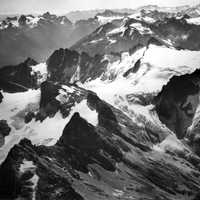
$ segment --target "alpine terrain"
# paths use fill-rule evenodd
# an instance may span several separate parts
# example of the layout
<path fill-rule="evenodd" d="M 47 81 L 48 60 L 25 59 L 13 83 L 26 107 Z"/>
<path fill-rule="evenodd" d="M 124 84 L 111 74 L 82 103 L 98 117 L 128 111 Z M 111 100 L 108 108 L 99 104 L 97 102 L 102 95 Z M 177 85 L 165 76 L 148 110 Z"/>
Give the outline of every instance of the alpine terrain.
<path fill-rule="evenodd" d="M 0 200 L 155 200 L 200 200 L 200 5 L 175 7 L 144 6 L 137 9 L 125 9 L 78 11 L 59 16 L 52 14 L 7 16 L 1 17 L 0 30 Z"/>

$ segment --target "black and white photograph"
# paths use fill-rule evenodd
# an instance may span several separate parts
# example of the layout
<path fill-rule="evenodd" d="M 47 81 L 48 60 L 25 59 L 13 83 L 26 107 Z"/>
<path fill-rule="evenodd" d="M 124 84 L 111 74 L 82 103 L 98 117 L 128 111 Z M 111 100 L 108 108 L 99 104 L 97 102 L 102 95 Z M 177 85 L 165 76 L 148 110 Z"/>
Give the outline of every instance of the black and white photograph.
<path fill-rule="evenodd" d="M 38 0 L 0 0 L 0 200 L 200 200 L 200 0 Z"/>

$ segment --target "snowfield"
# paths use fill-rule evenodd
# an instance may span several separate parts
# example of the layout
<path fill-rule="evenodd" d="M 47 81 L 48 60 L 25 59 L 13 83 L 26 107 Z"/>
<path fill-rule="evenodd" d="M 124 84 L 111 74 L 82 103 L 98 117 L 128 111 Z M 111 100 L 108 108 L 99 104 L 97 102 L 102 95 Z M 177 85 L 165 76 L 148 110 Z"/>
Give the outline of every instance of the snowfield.
<path fill-rule="evenodd" d="M 40 63 L 40 64 L 33 66 L 31 66 L 32 70 L 31 74 L 34 75 L 36 75 L 38 83 L 39 86 L 42 82 L 46 81 L 46 80 L 48 76 L 47 68 L 47 64 L 45 63 Z"/>
<path fill-rule="evenodd" d="M 123 111 L 126 114 L 134 121 L 138 123 L 145 124 L 150 122 L 174 135 L 165 125 L 161 123 L 155 111 L 153 105 L 141 105 L 137 101 L 137 96 L 141 96 L 150 95 L 154 96 L 160 92 L 163 86 L 167 84 L 171 77 L 175 75 L 179 76 L 180 75 L 194 72 L 196 68 L 200 68 L 200 51 L 193 51 L 183 50 L 179 51 L 174 49 L 161 46 L 150 45 L 148 49 L 140 49 L 130 56 L 128 53 L 123 53 L 120 60 L 109 64 L 106 72 L 101 77 L 91 81 L 79 85 L 85 88 L 96 92 L 99 97 L 107 102 Z M 123 73 L 127 70 L 131 69 L 139 58 L 141 62 L 139 68 L 136 72 L 130 74 L 126 77 L 123 76 Z M 129 98 L 127 98 L 131 95 L 134 95 L 130 102 Z M 112 79 L 110 77 L 116 77 Z"/>
<path fill-rule="evenodd" d="M 100 24 L 101 25 L 111 22 L 114 20 L 119 20 L 125 18 L 122 16 L 112 16 L 108 17 L 102 16 L 97 16 L 97 19 Z"/>
<path fill-rule="evenodd" d="M 66 118 L 63 118 L 61 113 L 57 112 L 54 117 L 47 117 L 43 122 L 33 120 L 29 123 L 25 125 L 24 119 L 25 115 L 30 111 L 36 112 L 39 110 L 40 94 L 40 90 L 28 90 L 30 91 L 19 93 L 11 94 L 7 93 L 3 93 L 4 97 L 3 101 L 0 105 L 0 111 L 1 109 L 0 118 L 7 120 L 8 124 L 12 129 L 10 135 L 5 138 L 5 144 L 0 149 L 0 163 L 4 160 L 8 153 L 10 149 L 22 139 L 27 138 L 31 140 L 33 144 L 40 145 L 44 145 L 49 146 L 54 145 L 61 136 L 64 128 L 71 118 L 75 112 L 79 112 L 80 116 L 87 120 L 87 121 L 95 126 L 98 124 L 98 114 L 96 110 L 92 110 L 88 107 L 86 99 L 80 102 L 81 103 L 76 103 L 71 109 L 70 115 Z M 63 85 L 57 98 L 62 103 L 66 102 L 68 97 L 67 93 L 71 93 L 74 92 L 74 89 Z"/>
<path fill-rule="evenodd" d="M 191 24 L 200 25 L 200 17 L 195 17 L 197 18 L 190 18 L 186 20 L 187 22 L 187 23 Z"/>
<path fill-rule="evenodd" d="M 172 76 L 176 75 L 180 75 L 194 72 L 196 69 L 200 68 L 200 51 L 178 50 L 162 46 L 150 45 L 146 51 L 144 48 L 137 51 L 131 56 L 127 53 L 122 53 L 122 59 L 115 62 L 109 64 L 107 70 L 103 76 L 95 80 L 86 82 L 83 87 L 90 89 L 97 93 L 100 97 L 109 101 L 109 103 L 114 103 L 109 99 L 116 95 L 120 95 L 124 96 L 130 93 L 158 93 L 162 88 L 169 80 Z M 122 77 L 123 73 L 132 68 L 138 59 L 141 59 L 140 67 L 136 73 L 130 73 L 128 77 Z M 101 79 L 106 77 L 107 77 L 106 81 Z M 109 77 L 117 77 L 113 80 Z"/>

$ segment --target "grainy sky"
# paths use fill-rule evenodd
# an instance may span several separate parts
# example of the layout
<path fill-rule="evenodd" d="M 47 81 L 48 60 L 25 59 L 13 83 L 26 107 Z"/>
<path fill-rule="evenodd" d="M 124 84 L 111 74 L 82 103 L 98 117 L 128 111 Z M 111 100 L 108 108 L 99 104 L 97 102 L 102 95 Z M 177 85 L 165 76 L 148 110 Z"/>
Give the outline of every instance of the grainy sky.
<path fill-rule="evenodd" d="M 20 14 L 25 13 L 23 14 L 32 13 L 42 13 L 48 11 L 59 14 L 67 13 L 67 12 L 75 10 L 86 10 L 90 9 L 107 8 L 134 8 L 138 7 L 142 5 L 147 5 L 151 4 L 163 6 L 167 6 L 190 5 L 194 5 L 200 3 L 200 0 L 0 0 L 0 14 L 8 14 L 18 13 Z"/>

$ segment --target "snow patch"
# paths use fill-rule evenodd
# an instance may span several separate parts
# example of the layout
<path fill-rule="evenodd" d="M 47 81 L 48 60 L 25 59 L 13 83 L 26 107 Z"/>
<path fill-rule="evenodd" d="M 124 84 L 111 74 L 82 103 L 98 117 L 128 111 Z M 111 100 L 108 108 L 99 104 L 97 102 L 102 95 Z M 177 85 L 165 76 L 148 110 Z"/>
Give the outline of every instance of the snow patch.
<path fill-rule="evenodd" d="M 71 87 L 65 86 L 67 85 L 62 85 L 62 87 L 63 88 L 59 89 L 59 94 L 60 95 L 56 96 L 56 100 L 57 100 L 62 104 L 67 103 L 69 99 L 68 94 L 71 94 L 75 92 L 75 90 Z"/>
<path fill-rule="evenodd" d="M 114 196 L 119 198 L 123 196 L 124 194 L 125 193 L 121 190 L 116 189 L 112 192 L 113 196 Z"/>
<path fill-rule="evenodd" d="M 97 43 L 104 40 L 102 39 L 104 38 L 100 38 L 100 39 L 90 41 L 88 44 L 93 44 Z"/>
<path fill-rule="evenodd" d="M 156 21 L 156 20 L 150 17 L 146 16 L 142 18 L 143 20 L 144 21 L 150 24 L 157 22 Z"/>
<path fill-rule="evenodd" d="M 78 64 L 78 66 L 75 73 L 73 75 L 70 80 L 70 83 L 74 83 L 80 80 L 80 70 L 81 72 L 80 67 Z"/>
<path fill-rule="evenodd" d="M 66 124 L 69 122 L 70 118 L 71 117 L 63 118 L 61 113 L 59 112 L 57 112 L 55 116 L 51 118 L 47 118 L 42 122 L 33 120 L 22 129 L 21 131 L 25 137 L 29 138 L 32 142 L 34 144 L 39 145 L 43 145 L 50 146 L 55 144 L 62 134 L 62 132 Z"/>
<path fill-rule="evenodd" d="M 32 161 L 28 161 L 24 159 L 22 164 L 20 166 L 20 172 L 23 173 L 27 171 L 31 171 L 34 174 L 32 178 L 29 181 L 34 185 L 28 186 L 31 187 L 33 189 L 32 200 L 35 200 L 36 198 L 36 188 L 39 180 L 39 176 L 36 173 L 36 167 L 33 163 Z"/>
<path fill-rule="evenodd" d="M 28 161 L 24 159 L 22 164 L 20 166 L 20 172 L 23 173 L 30 170 L 31 171 L 35 170 L 36 168 L 36 167 L 33 163 L 32 161 Z"/>
<path fill-rule="evenodd" d="M 117 42 L 117 40 L 111 39 L 110 38 L 108 39 L 110 44 L 113 44 Z"/>
<path fill-rule="evenodd" d="M 2 92 L 4 97 L 3 100 L 3 101 L 0 105 L 0 110 L 1 110 L 0 114 L 0 118 L 3 119 L 7 120 L 9 125 L 13 122 L 13 117 L 20 111 L 25 109 L 27 105 L 29 105 L 32 103 L 38 104 L 39 106 L 40 96 L 40 91 L 39 89 L 37 90 L 29 90 L 25 92 L 16 93 L 12 93 Z"/>
<path fill-rule="evenodd" d="M 100 24 L 102 25 L 113 21 L 113 20 L 117 20 L 125 18 L 122 16 L 112 16 L 108 17 L 102 16 L 97 16 L 97 18 Z"/>
<path fill-rule="evenodd" d="M 141 19 L 141 13 L 139 12 L 137 12 L 128 16 L 129 18 L 138 20 Z"/>
<path fill-rule="evenodd" d="M 32 28 L 36 27 L 40 19 L 42 19 L 42 17 L 38 16 L 27 16 L 26 15 L 27 21 L 26 23 Z"/>
<path fill-rule="evenodd" d="M 124 76 L 122 75 L 130 69 L 130 68 L 134 67 L 135 63 L 142 57 L 146 49 L 145 47 L 143 48 L 142 48 L 137 51 L 132 55 L 129 54 L 129 52 L 125 52 L 121 54 L 121 59 L 109 64 L 107 68 L 106 73 L 105 72 L 104 77 L 107 77 L 109 81 L 110 80 L 113 80 L 113 76 L 115 78 L 119 78 Z M 109 58 L 108 59 L 109 61 Z"/>
<path fill-rule="evenodd" d="M 115 28 L 111 31 L 107 33 L 107 36 L 118 34 L 120 34 L 121 32 L 121 36 L 123 36 L 125 31 L 126 31 L 127 27 L 121 26 L 122 27 Z"/>
<path fill-rule="evenodd" d="M 96 110 L 90 110 L 92 109 L 88 107 L 87 100 L 85 100 L 81 101 L 78 105 L 77 103 L 73 110 L 73 113 L 78 112 L 79 112 L 80 116 L 85 119 L 94 126 L 97 126 L 98 122 L 98 112 L 97 114 Z"/>
<path fill-rule="evenodd" d="M 179 141 L 175 135 L 169 135 L 168 137 L 164 139 L 161 143 L 153 146 L 153 150 L 161 152 L 177 152 L 177 151 L 179 152 L 183 152 L 187 150 L 186 148 L 180 140 Z"/>
<path fill-rule="evenodd" d="M 200 17 L 198 17 L 194 18 L 186 19 L 187 23 L 191 24 L 200 25 Z"/>
<path fill-rule="evenodd" d="M 178 71 L 180 71 L 183 70 L 184 66 L 187 66 L 189 70 L 190 67 L 193 70 L 200 67 L 200 60 L 199 55 L 200 57 L 200 51 L 179 50 L 163 47 L 162 46 L 150 45 L 150 46 L 148 50 L 145 54 L 145 56 L 143 62 L 144 63 L 149 63 L 153 66 L 156 66 L 165 69 L 171 68 L 172 69 L 182 69 Z"/>
<path fill-rule="evenodd" d="M 148 34 L 146 33 L 151 34 L 154 33 L 148 28 L 144 26 L 140 23 L 133 23 L 129 26 L 132 28 L 136 29 L 137 30 L 142 34 Z"/>
<path fill-rule="evenodd" d="M 66 125 L 70 120 L 72 116 L 75 112 L 78 112 L 82 118 L 86 119 L 88 122 L 95 126 L 98 124 L 98 114 L 96 110 L 92 110 L 88 107 L 87 102 L 87 100 L 84 100 L 79 103 L 75 104 L 75 106 L 71 108 L 71 112 L 67 118 L 63 118 L 60 112 L 57 112 L 55 116 L 52 118 L 46 118 L 42 123 L 38 121 L 32 121 L 25 127 L 23 132 L 26 137 L 30 138 L 33 143 L 37 145 L 42 144 L 46 144 L 44 145 L 49 146 L 54 145 L 61 136 L 64 128 Z"/>
<path fill-rule="evenodd" d="M 32 70 L 31 74 L 34 75 L 38 76 L 37 77 L 38 84 L 40 84 L 45 81 L 46 81 L 46 80 L 48 76 L 47 64 L 45 63 L 40 63 L 40 64 L 33 66 L 31 66 Z"/>

